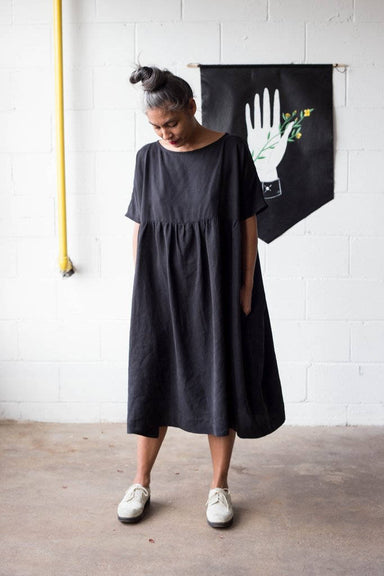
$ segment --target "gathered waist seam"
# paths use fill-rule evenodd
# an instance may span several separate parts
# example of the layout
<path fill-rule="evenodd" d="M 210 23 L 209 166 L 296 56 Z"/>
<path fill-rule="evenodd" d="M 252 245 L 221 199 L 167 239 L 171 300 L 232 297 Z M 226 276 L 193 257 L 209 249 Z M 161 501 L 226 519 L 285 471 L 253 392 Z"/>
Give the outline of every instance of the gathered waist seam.
<path fill-rule="evenodd" d="M 164 220 L 158 219 L 154 220 L 148 219 L 142 221 L 141 223 L 144 224 L 173 224 L 184 225 L 195 224 L 214 221 L 219 221 L 221 218 L 218 216 L 213 216 L 211 217 L 203 218 L 195 220 L 183 221 L 185 220 Z"/>

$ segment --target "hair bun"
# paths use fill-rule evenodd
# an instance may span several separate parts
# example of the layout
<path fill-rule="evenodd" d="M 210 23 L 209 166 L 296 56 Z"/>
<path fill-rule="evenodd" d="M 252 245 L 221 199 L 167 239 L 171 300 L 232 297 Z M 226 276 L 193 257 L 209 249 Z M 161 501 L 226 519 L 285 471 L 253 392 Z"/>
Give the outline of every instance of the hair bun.
<path fill-rule="evenodd" d="M 131 74 L 130 78 L 130 82 L 134 84 L 141 81 L 144 91 L 149 92 L 153 92 L 159 90 L 167 81 L 169 75 L 169 71 L 163 71 L 158 68 L 154 67 L 149 67 L 145 66 L 143 67 L 139 67 Z"/>

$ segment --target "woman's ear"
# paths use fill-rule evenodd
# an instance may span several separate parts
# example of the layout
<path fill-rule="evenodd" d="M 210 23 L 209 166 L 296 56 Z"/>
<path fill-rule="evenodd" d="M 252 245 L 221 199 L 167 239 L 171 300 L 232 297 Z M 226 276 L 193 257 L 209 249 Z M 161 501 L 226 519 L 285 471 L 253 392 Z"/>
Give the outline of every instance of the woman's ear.
<path fill-rule="evenodd" d="M 197 106 L 194 98 L 190 98 L 189 102 L 187 106 L 187 109 L 188 111 L 192 116 L 195 115 L 197 108 Z"/>

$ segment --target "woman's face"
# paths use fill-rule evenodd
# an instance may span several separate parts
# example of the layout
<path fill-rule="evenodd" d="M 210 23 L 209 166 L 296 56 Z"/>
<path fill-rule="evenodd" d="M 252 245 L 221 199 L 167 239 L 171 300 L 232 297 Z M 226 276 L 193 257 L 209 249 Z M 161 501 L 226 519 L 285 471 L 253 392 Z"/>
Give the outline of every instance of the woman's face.
<path fill-rule="evenodd" d="M 154 129 L 157 135 L 172 147 L 178 148 L 184 146 L 188 143 L 197 124 L 194 116 L 196 109 L 196 104 L 192 98 L 187 109 L 170 111 L 164 108 L 153 108 L 146 111 L 147 118 Z"/>

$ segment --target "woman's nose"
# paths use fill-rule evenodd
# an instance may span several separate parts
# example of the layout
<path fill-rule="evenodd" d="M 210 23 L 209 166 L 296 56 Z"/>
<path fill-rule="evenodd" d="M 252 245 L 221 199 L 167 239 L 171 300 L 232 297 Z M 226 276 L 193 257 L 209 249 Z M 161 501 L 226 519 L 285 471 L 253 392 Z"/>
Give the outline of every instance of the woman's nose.
<path fill-rule="evenodd" d="M 162 134 L 162 136 L 163 140 L 167 140 L 169 139 L 171 135 L 171 131 L 167 129 L 163 129 Z"/>

